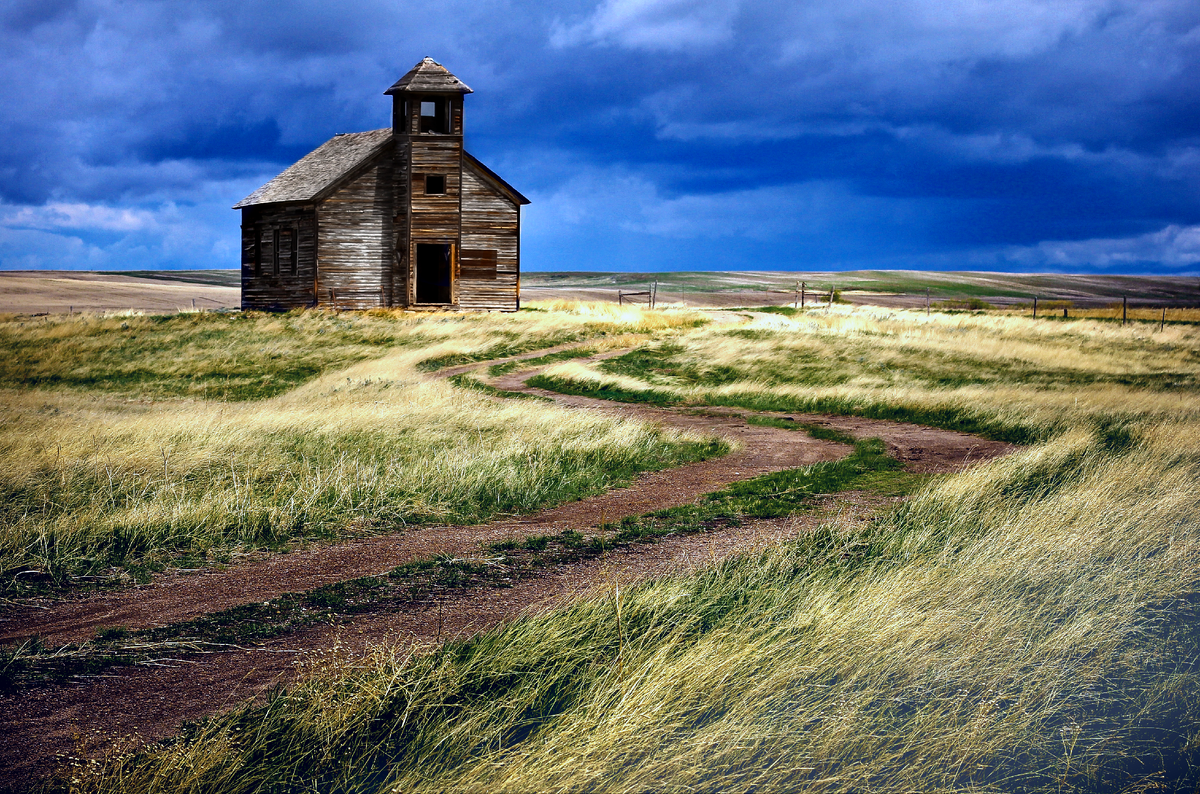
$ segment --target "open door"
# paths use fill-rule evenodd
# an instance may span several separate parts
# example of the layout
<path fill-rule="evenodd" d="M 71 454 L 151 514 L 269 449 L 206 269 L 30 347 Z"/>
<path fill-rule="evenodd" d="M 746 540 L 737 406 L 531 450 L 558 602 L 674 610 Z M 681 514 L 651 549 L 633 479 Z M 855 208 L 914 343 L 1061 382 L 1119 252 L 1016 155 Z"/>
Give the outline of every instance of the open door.
<path fill-rule="evenodd" d="M 453 245 L 449 243 L 416 243 L 415 278 L 416 304 L 450 304 L 452 300 Z"/>

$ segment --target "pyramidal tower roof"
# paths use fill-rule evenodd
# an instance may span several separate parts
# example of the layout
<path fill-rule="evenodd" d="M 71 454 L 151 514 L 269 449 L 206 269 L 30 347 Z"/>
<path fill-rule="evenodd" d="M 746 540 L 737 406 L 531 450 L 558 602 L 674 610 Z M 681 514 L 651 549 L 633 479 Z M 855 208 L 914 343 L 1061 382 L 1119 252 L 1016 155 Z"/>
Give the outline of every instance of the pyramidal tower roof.
<path fill-rule="evenodd" d="M 407 92 L 431 92 L 438 93 L 457 92 L 465 94 L 474 92 L 469 87 L 432 58 L 427 56 L 384 93 L 389 95 Z"/>

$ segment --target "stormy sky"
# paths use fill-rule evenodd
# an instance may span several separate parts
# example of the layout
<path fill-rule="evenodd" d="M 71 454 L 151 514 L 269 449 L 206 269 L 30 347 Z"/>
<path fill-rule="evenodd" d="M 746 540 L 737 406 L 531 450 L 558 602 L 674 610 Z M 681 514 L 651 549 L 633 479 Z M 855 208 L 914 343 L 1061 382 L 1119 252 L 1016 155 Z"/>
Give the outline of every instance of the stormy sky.
<path fill-rule="evenodd" d="M 467 148 L 534 201 L 524 212 L 523 265 L 530 270 L 806 269 L 919 269 L 1200 273 L 1200 4 L 1193 0 L 735 0 L 401 1 L 348 3 L 5 0 L 0 18 L 0 268 L 119 269 L 236 267 L 238 215 L 230 206 L 333 134 L 387 127 L 391 101 L 382 92 L 424 56 L 434 57 L 476 90 L 466 101 Z"/>

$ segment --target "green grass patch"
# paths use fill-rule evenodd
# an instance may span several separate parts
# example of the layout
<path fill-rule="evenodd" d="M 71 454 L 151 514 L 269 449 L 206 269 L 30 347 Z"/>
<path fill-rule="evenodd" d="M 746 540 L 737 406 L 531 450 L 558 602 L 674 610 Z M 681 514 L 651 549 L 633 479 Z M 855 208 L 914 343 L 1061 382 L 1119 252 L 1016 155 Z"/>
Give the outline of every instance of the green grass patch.
<path fill-rule="evenodd" d="M 619 357 L 600 362 L 599 371 L 641 379 L 651 385 L 714 388 L 744 382 L 776 386 L 795 385 L 813 387 L 837 386 L 856 381 L 875 381 L 879 387 L 914 385 L 931 389 L 948 389 L 984 385 L 1001 385 L 1046 390 L 1088 386 L 1117 385 L 1156 392 L 1200 387 L 1200 374 L 1193 369 L 1173 367 L 1156 371 L 1094 372 L 1076 368 L 1038 366 L 1016 359 L 991 357 L 985 360 L 961 353 L 939 351 L 915 345 L 891 351 L 885 361 L 880 359 L 869 333 L 839 343 L 829 351 L 792 332 L 772 329 L 736 328 L 720 332 L 721 337 L 757 342 L 773 342 L 772 347 L 732 364 L 706 362 L 703 349 L 690 350 L 675 342 L 643 347 Z M 775 307 L 770 313 L 792 314 L 791 308 Z"/>
<path fill-rule="evenodd" d="M 256 400 L 280 394 L 329 370 L 381 355 L 396 346 L 422 343 L 424 337 L 409 324 L 380 317 L 303 312 L 274 315 L 249 312 L 223 314 L 201 313 L 148 316 L 49 318 L 0 322 L 0 387 L 102 392 L 146 399 L 187 398 L 230 401 Z"/>
<path fill-rule="evenodd" d="M 542 374 L 527 380 L 528 385 L 560 393 L 631 403 L 643 403 L 667 407 L 694 404 L 705 404 L 739 408 L 763 412 L 787 412 L 861 416 L 866 418 L 913 423 L 963 432 L 1012 443 L 1027 444 L 1044 440 L 1043 430 L 999 421 L 983 413 L 957 406 L 905 406 L 859 398 L 815 397 L 808 398 L 777 395 L 768 392 L 707 394 L 690 403 L 665 389 L 628 389 L 600 381 L 578 381 Z"/>
<path fill-rule="evenodd" d="M 543 396 L 522 392 L 503 390 L 478 380 L 465 373 L 449 377 L 447 381 L 456 386 L 478 392 L 492 397 L 510 399 L 524 399 L 552 403 L 551 399 Z"/>
<path fill-rule="evenodd" d="M 433 372 L 452 367 L 480 363 L 496 359 L 520 355 L 537 349 L 580 341 L 586 335 L 576 332 L 566 332 L 547 337 L 533 338 L 523 337 L 518 334 L 512 334 L 510 339 L 495 343 L 485 348 L 470 352 L 445 354 L 425 359 L 418 363 L 417 368 L 422 371 Z"/>
<path fill-rule="evenodd" d="M 856 439 L 850 435 L 834 429 L 817 424 L 801 422 L 791 417 L 781 417 L 752 414 L 744 417 L 748 424 L 773 427 L 781 429 L 803 431 L 814 438 L 852 445 L 856 444 Z"/>
<path fill-rule="evenodd" d="M 538 374 L 527 380 L 526 385 L 564 394 L 593 397 L 600 399 L 634 403 L 645 403 L 662 406 L 682 405 L 683 401 L 664 392 L 650 389 L 642 390 L 632 390 L 601 382 L 581 382 L 543 374 Z"/>
<path fill-rule="evenodd" d="M 589 347 L 579 347 L 544 355 L 535 358 L 509 361 L 490 366 L 487 373 L 492 377 L 498 377 L 520 368 L 530 368 L 546 366 L 558 362 L 580 358 L 585 358 L 595 354 L 595 348 Z"/>

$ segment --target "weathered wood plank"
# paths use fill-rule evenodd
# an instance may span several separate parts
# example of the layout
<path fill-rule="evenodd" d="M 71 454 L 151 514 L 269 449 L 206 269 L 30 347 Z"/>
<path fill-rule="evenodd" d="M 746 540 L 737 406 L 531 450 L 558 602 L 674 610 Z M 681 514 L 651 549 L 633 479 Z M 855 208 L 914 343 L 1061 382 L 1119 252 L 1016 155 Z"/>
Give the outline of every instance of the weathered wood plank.
<path fill-rule="evenodd" d="M 462 280 L 460 284 L 459 301 L 463 308 L 513 311 L 518 307 L 517 278 L 519 267 L 519 206 L 483 179 L 469 167 L 464 167 L 462 193 L 462 244 L 465 258 Z M 469 278 L 468 274 L 475 275 L 468 266 L 467 251 L 488 251 L 488 279 Z"/>
<path fill-rule="evenodd" d="M 340 187 L 319 204 L 317 211 L 321 230 L 321 244 L 318 252 L 316 289 L 318 305 L 341 309 L 362 309 L 388 305 L 394 247 L 393 210 L 394 204 L 393 157 L 390 149 L 355 178 Z"/>
<path fill-rule="evenodd" d="M 311 205 L 291 204 L 254 205 L 243 210 L 242 241 L 242 309 L 284 310 L 314 305 L 313 285 L 315 276 L 316 227 L 315 213 Z M 280 256 L 277 264 L 276 259 L 277 249 Z M 277 238 L 281 244 L 276 248 Z"/>

